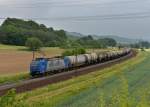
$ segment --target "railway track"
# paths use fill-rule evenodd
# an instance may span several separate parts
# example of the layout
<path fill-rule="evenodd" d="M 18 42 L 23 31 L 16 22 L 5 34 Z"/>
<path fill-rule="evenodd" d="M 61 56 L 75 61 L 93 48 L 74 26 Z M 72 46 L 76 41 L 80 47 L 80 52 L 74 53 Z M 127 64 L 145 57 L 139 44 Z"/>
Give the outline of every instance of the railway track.
<path fill-rule="evenodd" d="M 15 89 L 17 93 L 20 93 L 33 90 L 34 89 L 45 86 L 51 84 L 66 80 L 71 79 L 71 78 L 86 74 L 92 72 L 97 71 L 95 70 L 100 70 L 106 67 L 109 67 L 113 65 L 121 62 L 128 59 L 133 57 L 136 56 L 136 52 L 134 51 L 131 52 L 127 55 L 117 59 L 111 60 L 103 63 L 95 64 L 97 65 L 92 65 L 78 69 L 67 72 L 65 72 L 57 74 L 50 76 L 38 78 L 26 80 L 19 83 L 17 83 L 2 85 L 0 87 L 0 96 L 4 95 L 9 91 L 7 90 L 14 89 Z"/>

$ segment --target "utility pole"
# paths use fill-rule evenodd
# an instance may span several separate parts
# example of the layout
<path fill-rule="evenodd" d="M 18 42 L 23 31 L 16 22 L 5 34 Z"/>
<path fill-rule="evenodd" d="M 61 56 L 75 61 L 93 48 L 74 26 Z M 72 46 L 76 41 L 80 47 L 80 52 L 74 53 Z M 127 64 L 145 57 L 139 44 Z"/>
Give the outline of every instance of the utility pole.
<path fill-rule="evenodd" d="M 33 55 L 33 61 L 35 57 L 35 51 L 34 50 L 32 51 Z"/>
<path fill-rule="evenodd" d="M 78 61 L 77 56 L 77 46 L 75 49 L 76 53 L 75 51 L 76 61 L 76 67 L 77 65 L 77 59 Z M 75 70 L 75 74 L 77 77 L 76 73 L 77 75 L 77 70 Z"/>
<path fill-rule="evenodd" d="M 35 49 L 32 50 L 33 56 L 33 61 L 35 58 Z"/>

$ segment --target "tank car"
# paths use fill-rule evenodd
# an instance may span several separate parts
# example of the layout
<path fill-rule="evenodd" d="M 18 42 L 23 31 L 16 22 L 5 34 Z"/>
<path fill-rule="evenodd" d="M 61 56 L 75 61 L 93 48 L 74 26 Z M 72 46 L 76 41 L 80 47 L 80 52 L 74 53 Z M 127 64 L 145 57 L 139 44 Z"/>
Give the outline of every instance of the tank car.
<path fill-rule="evenodd" d="M 78 66 L 82 66 L 82 65 L 86 64 L 86 59 L 85 55 L 79 55 L 75 56 L 68 56 L 64 57 L 64 61 L 66 66 L 69 68 Z"/>
<path fill-rule="evenodd" d="M 92 58 L 90 54 L 84 54 L 84 55 L 86 59 L 86 64 L 91 64 L 92 62 Z"/>
<path fill-rule="evenodd" d="M 103 62 L 105 60 L 106 56 L 106 52 L 99 52 L 97 53 L 98 57 L 98 62 Z"/>
<path fill-rule="evenodd" d="M 92 63 L 94 63 L 98 62 L 98 55 L 95 53 L 91 53 L 90 56 L 91 54 L 91 59 Z"/>
<path fill-rule="evenodd" d="M 46 72 L 52 72 L 57 71 L 61 71 L 66 68 L 65 64 L 63 59 L 59 58 L 51 58 L 53 59 L 48 59 L 47 63 Z"/>

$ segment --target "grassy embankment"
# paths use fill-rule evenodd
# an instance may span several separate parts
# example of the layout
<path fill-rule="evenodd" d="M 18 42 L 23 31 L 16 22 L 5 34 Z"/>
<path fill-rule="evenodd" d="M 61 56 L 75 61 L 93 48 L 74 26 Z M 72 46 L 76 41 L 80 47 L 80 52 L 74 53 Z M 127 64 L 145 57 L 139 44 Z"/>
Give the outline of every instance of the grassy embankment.
<path fill-rule="evenodd" d="M 105 69 L 100 71 L 95 72 L 66 81 L 55 84 L 29 92 L 25 93 L 15 96 L 15 103 L 11 103 L 15 105 L 20 104 L 31 107 L 42 107 L 40 106 L 49 107 L 101 107 L 136 107 L 134 106 L 141 107 L 149 107 L 148 103 L 149 103 L 147 98 L 150 95 L 146 93 L 150 90 L 149 84 L 150 78 L 149 79 L 150 73 L 149 74 L 150 68 L 149 69 L 150 62 L 150 56 L 148 52 L 141 52 L 134 58 L 127 61 Z"/>

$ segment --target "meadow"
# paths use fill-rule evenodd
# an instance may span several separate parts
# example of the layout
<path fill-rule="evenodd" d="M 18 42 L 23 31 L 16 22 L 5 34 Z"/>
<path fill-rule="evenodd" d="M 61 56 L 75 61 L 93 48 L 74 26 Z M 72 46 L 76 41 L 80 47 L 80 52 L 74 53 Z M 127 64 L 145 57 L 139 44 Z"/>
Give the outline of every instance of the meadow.
<path fill-rule="evenodd" d="M 149 99 L 150 97 L 150 87 L 149 83 L 150 79 L 150 66 L 149 68 L 150 62 L 150 53 L 148 52 L 139 52 L 139 54 L 135 57 L 122 63 L 115 65 L 111 67 L 82 76 L 75 78 L 62 82 L 55 84 L 54 84 L 41 88 L 28 92 L 16 95 L 14 91 L 10 91 L 6 96 L 2 97 L 0 101 L 3 102 L 5 98 L 9 102 L 5 103 L 0 103 L 8 107 L 13 105 L 16 107 L 17 105 L 25 107 L 42 107 L 40 106 L 47 107 L 149 107 L 150 105 Z"/>

